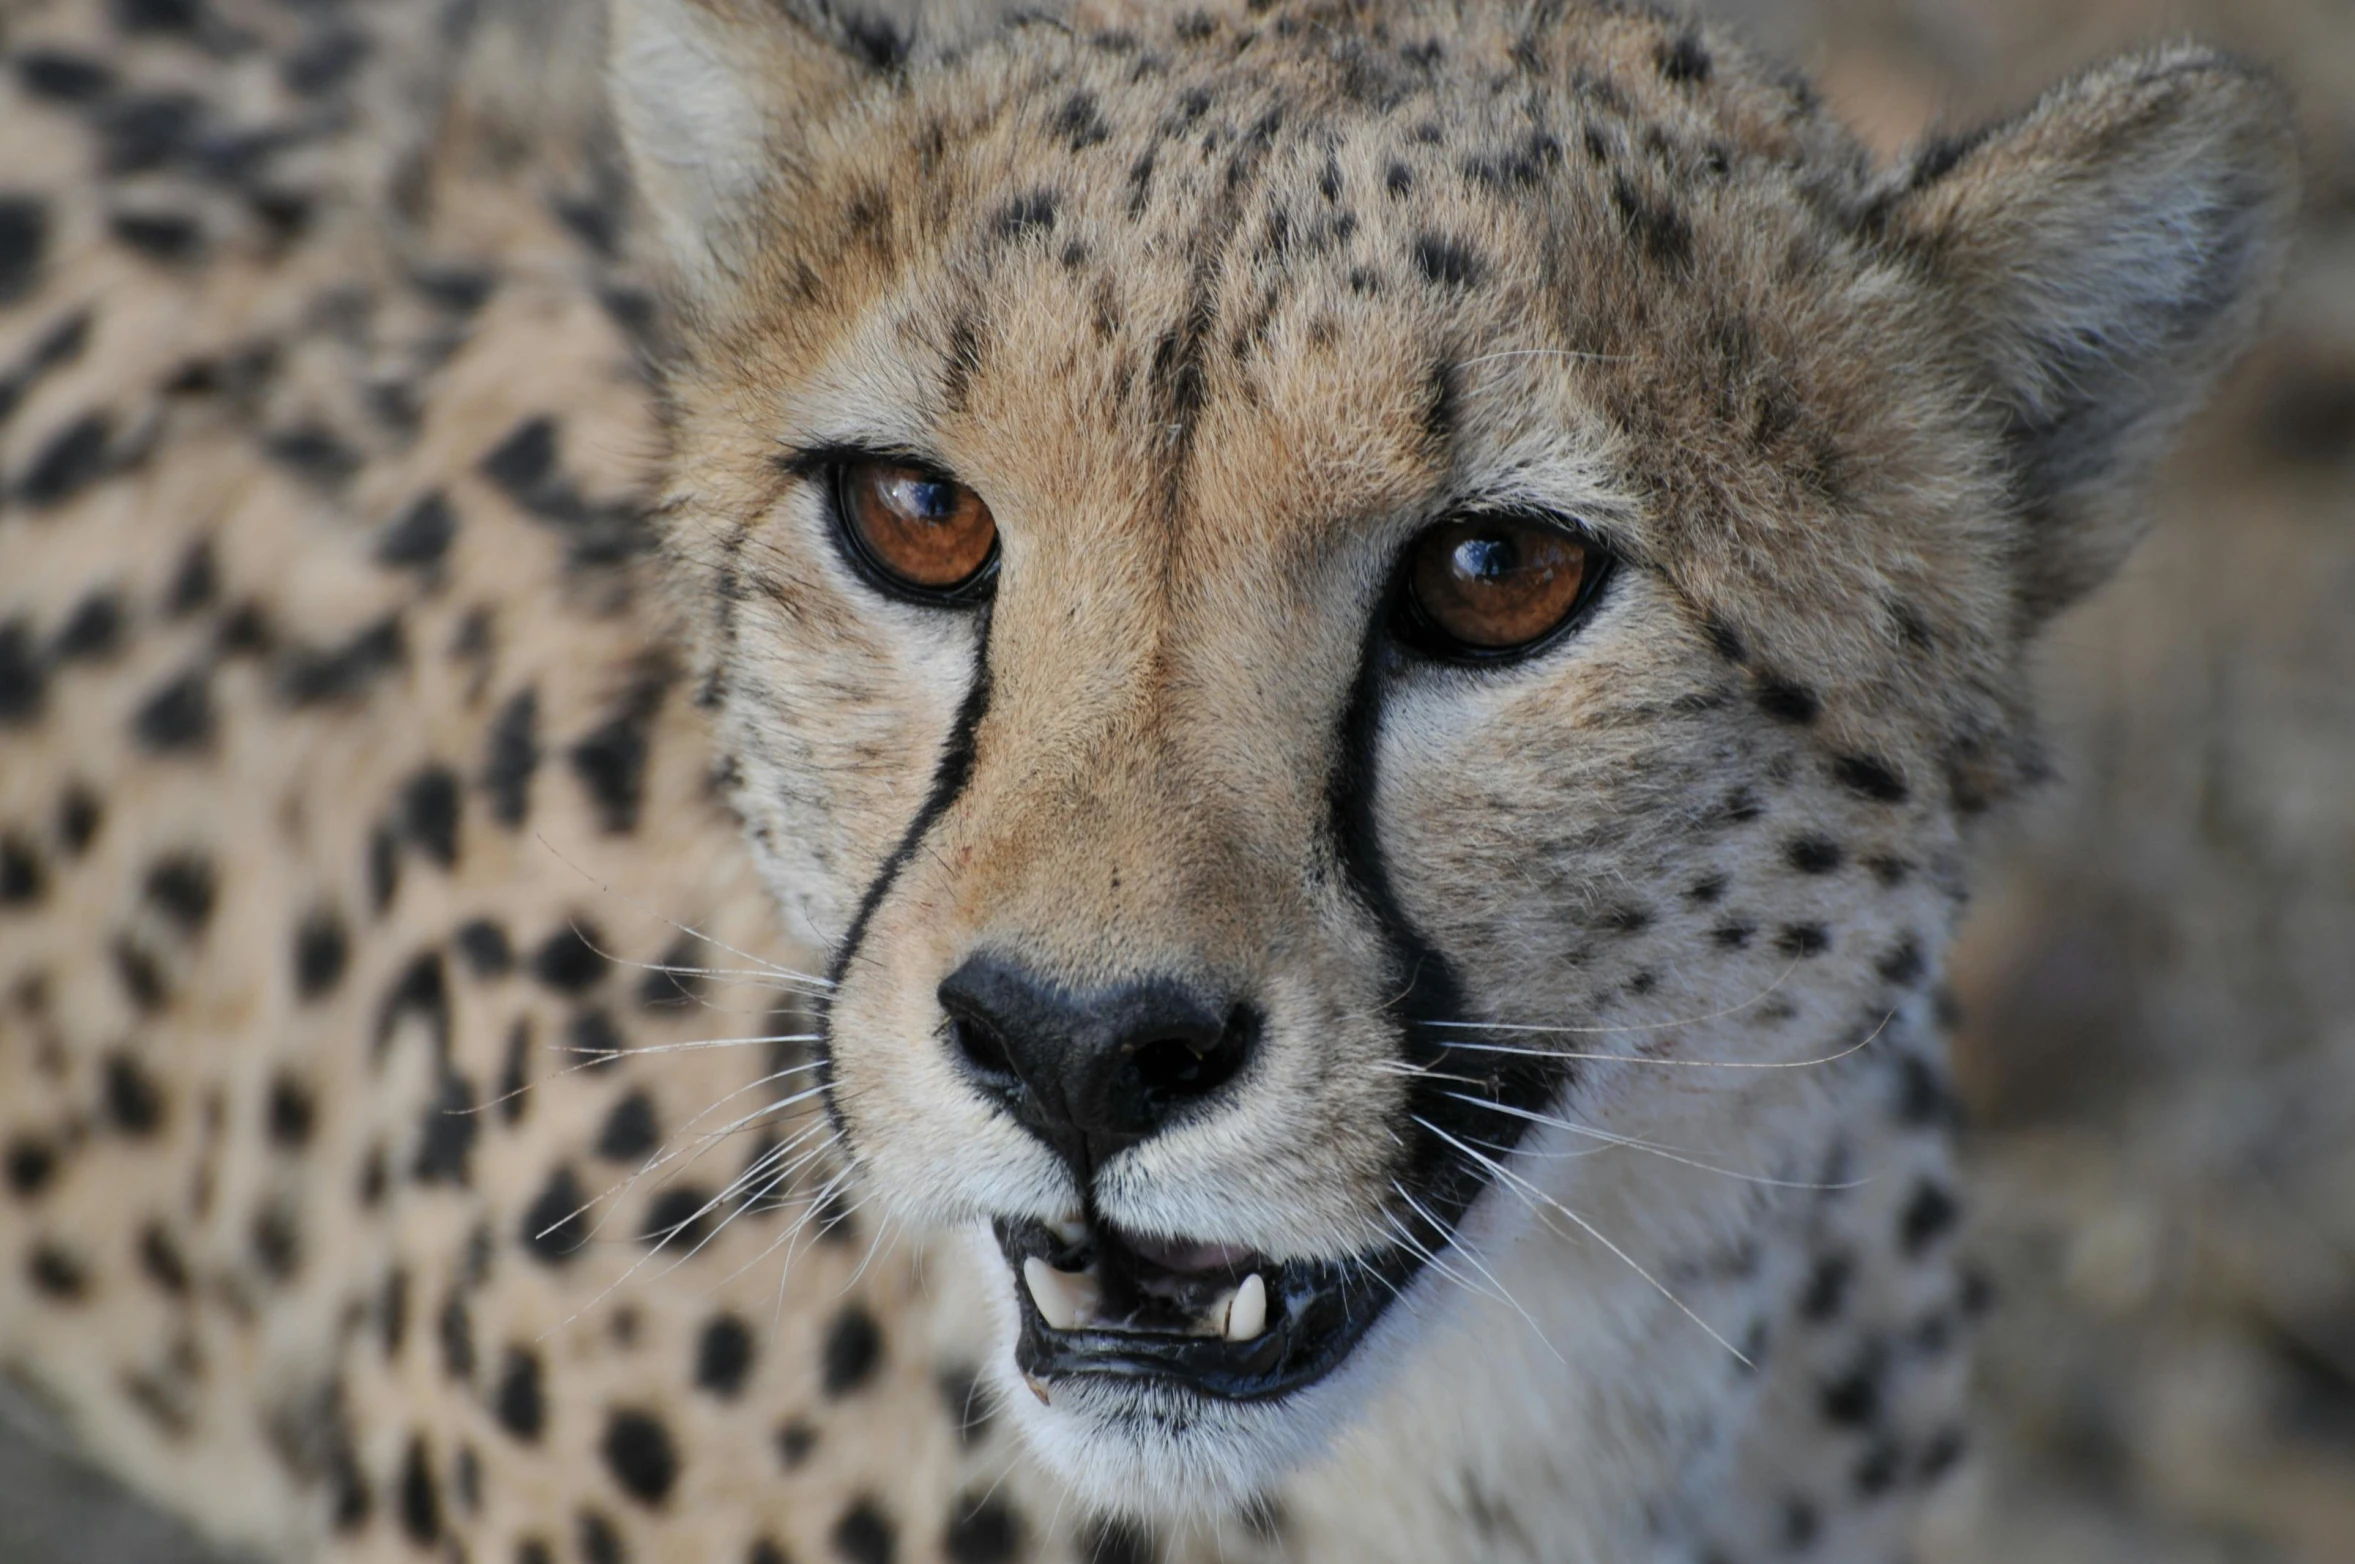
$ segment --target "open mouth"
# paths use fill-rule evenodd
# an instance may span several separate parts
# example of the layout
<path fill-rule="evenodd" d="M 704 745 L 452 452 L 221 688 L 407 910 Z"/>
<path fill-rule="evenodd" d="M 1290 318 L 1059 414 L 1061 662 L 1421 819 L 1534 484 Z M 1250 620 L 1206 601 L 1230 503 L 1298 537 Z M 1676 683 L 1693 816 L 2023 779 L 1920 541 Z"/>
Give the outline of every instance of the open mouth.
<path fill-rule="evenodd" d="M 1013 1274 L 1022 1320 L 1015 1348 L 1017 1366 L 1043 1400 L 1056 1380 L 1079 1376 L 1161 1380 L 1222 1400 L 1255 1400 L 1284 1396 L 1313 1383 L 1340 1363 L 1413 1274 L 1417 1258 L 1404 1249 L 1350 1260 L 1275 1262 L 1238 1246 L 1128 1235 L 1096 1220 L 1052 1224 L 1000 1220 L 993 1229 Z"/>

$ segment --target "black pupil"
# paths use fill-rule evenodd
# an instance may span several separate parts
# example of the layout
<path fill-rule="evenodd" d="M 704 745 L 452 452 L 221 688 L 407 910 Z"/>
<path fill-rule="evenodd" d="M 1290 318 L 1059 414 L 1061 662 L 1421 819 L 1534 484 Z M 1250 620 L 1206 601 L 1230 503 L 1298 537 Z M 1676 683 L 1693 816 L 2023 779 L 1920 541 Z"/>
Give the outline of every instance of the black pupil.
<path fill-rule="evenodd" d="M 1518 550 L 1510 538 L 1501 536 L 1470 538 L 1458 544 L 1453 555 L 1453 564 L 1459 576 L 1469 581 L 1496 583 L 1508 578 L 1520 565 Z"/>

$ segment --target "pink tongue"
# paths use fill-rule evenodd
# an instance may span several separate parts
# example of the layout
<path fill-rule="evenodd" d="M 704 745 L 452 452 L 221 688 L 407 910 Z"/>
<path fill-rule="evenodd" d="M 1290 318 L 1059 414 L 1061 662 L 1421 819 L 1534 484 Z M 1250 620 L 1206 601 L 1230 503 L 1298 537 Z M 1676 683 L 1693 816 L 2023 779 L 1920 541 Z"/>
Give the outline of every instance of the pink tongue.
<path fill-rule="evenodd" d="M 1243 1246 L 1161 1239 L 1123 1234 L 1120 1240 L 1145 1259 L 1168 1270 L 1189 1273 L 1240 1270 L 1254 1259 L 1253 1251 Z"/>

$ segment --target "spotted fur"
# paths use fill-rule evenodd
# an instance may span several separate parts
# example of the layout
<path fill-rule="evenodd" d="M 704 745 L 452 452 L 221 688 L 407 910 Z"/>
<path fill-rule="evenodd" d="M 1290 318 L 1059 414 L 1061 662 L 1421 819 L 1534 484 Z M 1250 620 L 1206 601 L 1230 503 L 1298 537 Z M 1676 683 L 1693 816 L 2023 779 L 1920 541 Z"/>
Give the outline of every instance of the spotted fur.
<path fill-rule="evenodd" d="M 2097 68 L 2010 123 L 1876 166 L 1796 81 L 1709 29 L 1632 7 L 1287 1 L 896 23 L 748 0 L 616 0 L 608 27 L 570 6 L 51 0 L 8 18 L 0 136 L 0 1356 L 122 1473 L 223 1540 L 286 1558 L 677 1559 L 1889 1558 L 1964 1449 L 1964 1341 L 1986 1295 L 1959 1258 L 1937 986 L 1976 822 L 2037 772 L 2022 666 L 2032 634 L 2131 544 L 2136 481 L 2253 327 L 2291 196 L 2285 117 L 2263 80 L 2184 45 Z M 1438 1249 L 1340 1370 L 1281 1402 L 1225 1403 L 1092 1381 L 1025 1387 L 1008 1352 L 1015 1286 L 976 1223 L 1060 1214 L 1082 1199 L 1121 1227 L 1305 1258 Z M 1215 1110 L 1109 1159 L 1086 1188 L 951 1067 L 938 988 L 976 950 L 1010 955 L 1075 991 L 1161 977 L 1245 997 L 1264 1019 L 1249 1068 Z M 1573 516 L 1619 561 L 1590 619 L 1539 657 L 1472 670 L 1417 659 L 1381 630 L 1397 554 L 1421 526 L 1478 500 Z M 850 446 L 920 455 L 986 495 L 1003 539 L 996 596 L 967 614 L 889 602 L 836 549 L 806 453 Z"/>

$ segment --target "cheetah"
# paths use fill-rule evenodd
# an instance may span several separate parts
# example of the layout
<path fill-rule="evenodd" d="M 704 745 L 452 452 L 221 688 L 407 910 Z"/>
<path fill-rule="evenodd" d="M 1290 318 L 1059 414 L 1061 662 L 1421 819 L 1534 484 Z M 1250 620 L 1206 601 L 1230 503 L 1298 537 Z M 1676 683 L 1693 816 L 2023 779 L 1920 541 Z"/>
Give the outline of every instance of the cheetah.
<path fill-rule="evenodd" d="M 2036 634 L 2132 546 L 2137 485 L 2256 325 L 2294 195 L 2288 115 L 2265 77 L 2189 44 L 2095 67 L 2010 121 L 1875 162 L 1794 76 L 1682 17 L 1602 0 L 1229 0 L 898 20 L 822 1 L 19 0 L 0 42 L 0 1362 L 135 1488 L 255 1557 L 497 1564 L 1068 1559 L 1889 1560 L 1966 1451 L 1966 1340 L 1988 1294 L 1960 1251 L 1939 981 L 1975 835 L 2040 770 L 2023 666 Z"/>

